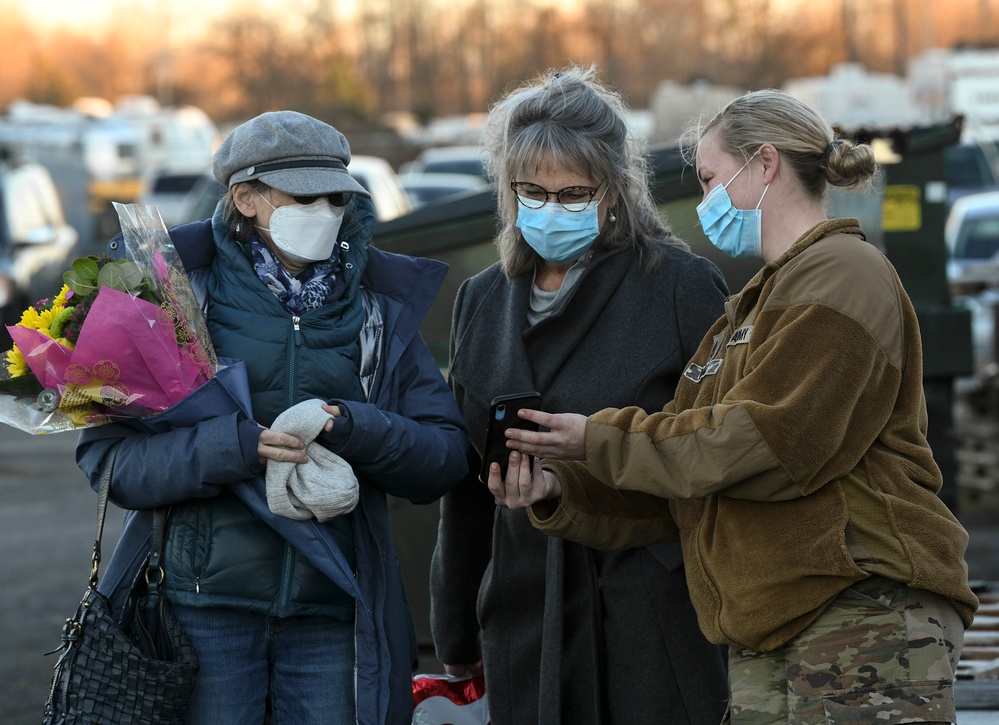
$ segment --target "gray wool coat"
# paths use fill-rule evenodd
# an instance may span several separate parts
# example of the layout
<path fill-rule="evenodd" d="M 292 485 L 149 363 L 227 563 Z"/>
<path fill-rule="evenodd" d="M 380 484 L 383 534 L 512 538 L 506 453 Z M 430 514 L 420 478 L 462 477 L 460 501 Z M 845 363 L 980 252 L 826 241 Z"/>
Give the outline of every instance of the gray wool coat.
<path fill-rule="evenodd" d="M 459 290 L 453 314 L 449 382 L 472 434 L 468 477 L 442 499 L 439 533 L 431 570 L 432 628 L 438 659 L 451 665 L 484 661 L 492 725 L 647 723 L 718 723 L 724 712 L 727 696 L 725 652 L 704 640 L 689 600 L 678 543 L 610 553 L 547 537 L 532 527 L 524 510 L 512 511 L 498 505 L 477 476 L 490 402 L 496 395 L 534 390 L 541 392 L 545 411 L 589 414 L 606 407 L 634 405 L 656 411 L 671 399 L 679 376 L 709 327 L 722 313 L 728 288 L 714 264 L 680 248 L 668 247 L 664 261 L 652 272 L 645 271 L 631 249 L 611 250 L 593 260 L 572 293 L 551 316 L 529 329 L 527 319 L 532 274 L 507 280 L 498 263 L 466 281 Z"/>

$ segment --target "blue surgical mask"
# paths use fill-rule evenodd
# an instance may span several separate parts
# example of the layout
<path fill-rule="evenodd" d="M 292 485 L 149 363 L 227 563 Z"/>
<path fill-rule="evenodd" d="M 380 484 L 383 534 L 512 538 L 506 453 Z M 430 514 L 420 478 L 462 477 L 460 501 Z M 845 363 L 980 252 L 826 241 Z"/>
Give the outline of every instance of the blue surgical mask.
<path fill-rule="evenodd" d="M 716 186 L 696 208 L 704 233 L 715 247 L 732 257 L 762 257 L 761 242 L 761 230 L 762 212 L 759 208 L 769 188 L 768 183 L 756 207 L 752 210 L 742 210 L 734 207 L 726 188 L 751 162 L 755 155 L 725 184 Z"/>
<path fill-rule="evenodd" d="M 574 212 L 567 210 L 557 203 L 547 203 L 539 209 L 526 208 L 523 204 L 518 204 L 518 213 L 516 225 L 526 242 L 544 259 L 555 264 L 565 264 L 576 261 L 590 248 L 600 232 L 597 213 L 597 207 L 600 200 L 592 201 L 583 211 Z"/>

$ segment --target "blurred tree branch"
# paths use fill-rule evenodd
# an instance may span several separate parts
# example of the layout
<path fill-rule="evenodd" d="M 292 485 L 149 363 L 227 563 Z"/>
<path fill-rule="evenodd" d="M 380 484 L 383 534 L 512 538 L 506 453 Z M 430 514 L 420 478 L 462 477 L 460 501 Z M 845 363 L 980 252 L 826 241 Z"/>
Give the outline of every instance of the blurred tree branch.
<path fill-rule="evenodd" d="M 219 123 L 236 122 L 266 110 L 295 108 L 347 127 L 369 126 L 386 111 L 412 112 L 419 118 L 483 111 L 504 89 L 547 68 L 593 61 L 635 108 L 644 107 L 660 81 L 686 83 L 697 78 L 740 87 L 778 86 L 788 78 L 824 74 L 835 62 L 862 62 L 870 71 L 904 73 L 907 60 L 930 43 L 944 47 L 963 43 L 999 43 L 999 27 L 993 27 L 999 0 L 951 0 L 927 3 L 922 0 L 678 0 L 582 0 L 570 5 L 543 0 L 520 0 L 515 4 L 483 0 L 366 0 L 348 14 L 336 0 L 314 0 L 298 10 L 264 10 L 254 3 L 208 25 L 200 35 L 167 43 L 156 34 L 165 30 L 153 11 L 121 12 L 103 33 L 71 30 L 43 31 L 31 26 L 12 0 L 0 0 L 0 41 L 5 50 L 5 67 L 0 79 L 0 109 L 19 98 L 67 106 L 84 94 L 114 99 L 122 95 L 141 93 L 200 106 Z"/>

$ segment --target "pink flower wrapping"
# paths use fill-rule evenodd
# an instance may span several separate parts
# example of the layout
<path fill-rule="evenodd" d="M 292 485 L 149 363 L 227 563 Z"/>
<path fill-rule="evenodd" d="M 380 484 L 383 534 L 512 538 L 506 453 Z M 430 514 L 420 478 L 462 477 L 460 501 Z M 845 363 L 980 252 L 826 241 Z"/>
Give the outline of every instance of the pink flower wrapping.
<path fill-rule="evenodd" d="M 7 328 L 31 375 L 6 381 L 12 385 L 0 397 L 0 421 L 31 433 L 48 433 L 98 425 L 123 418 L 146 417 L 169 409 L 214 376 L 218 366 L 204 320 L 183 266 L 155 207 L 116 205 L 123 228 L 125 255 L 132 267 L 113 267 L 114 262 L 86 261 L 85 274 L 105 273 L 119 288 L 100 283 L 90 287 L 89 305 L 74 344 L 48 330 L 20 324 Z M 75 262 L 76 278 L 66 284 L 81 284 Z"/>
<path fill-rule="evenodd" d="M 43 387 L 57 391 L 62 399 L 78 400 L 81 404 L 95 403 L 107 409 L 104 413 L 140 417 L 165 410 L 212 377 L 212 367 L 197 339 L 182 345 L 176 341 L 175 320 L 160 307 L 112 288 L 102 288 L 89 312 L 81 329 L 77 346 L 72 350 L 31 329 L 12 326 L 10 332 L 29 366 Z M 70 401 L 65 407 L 74 407 Z"/>

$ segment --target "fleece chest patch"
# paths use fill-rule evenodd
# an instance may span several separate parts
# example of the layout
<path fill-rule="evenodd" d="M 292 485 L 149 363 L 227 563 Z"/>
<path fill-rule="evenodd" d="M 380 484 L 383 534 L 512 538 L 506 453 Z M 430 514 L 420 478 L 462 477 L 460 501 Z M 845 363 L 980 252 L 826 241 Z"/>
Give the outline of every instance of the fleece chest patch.
<path fill-rule="evenodd" d="M 726 344 L 727 347 L 731 347 L 736 345 L 749 343 L 748 342 L 753 330 L 753 325 L 747 325 L 734 331 Z"/>
<path fill-rule="evenodd" d="M 704 377 L 716 374 L 720 368 L 723 360 L 719 358 L 715 358 L 708 361 L 707 365 L 701 366 L 695 363 L 690 363 L 687 368 L 683 373 L 684 377 L 689 379 L 698 384 Z"/>
<path fill-rule="evenodd" d="M 708 376 L 717 374 L 725 359 L 720 355 L 723 347 L 730 347 L 748 343 L 753 329 L 753 325 L 747 325 L 736 330 L 730 335 L 726 332 L 720 333 L 714 337 L 708 361 L 704 366 L 691 362 L 683 373 L 684 377 L 696 383 Z"/>

